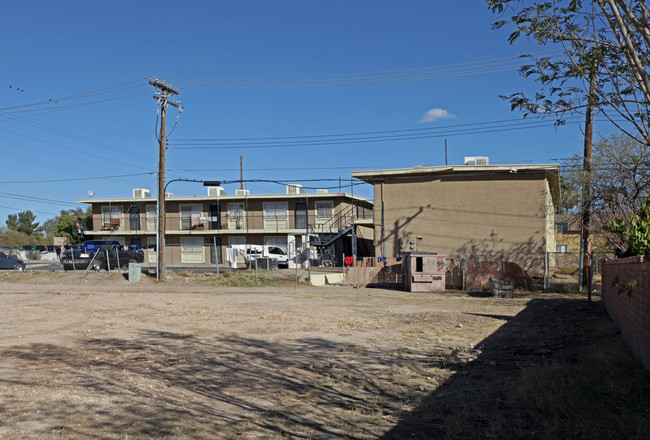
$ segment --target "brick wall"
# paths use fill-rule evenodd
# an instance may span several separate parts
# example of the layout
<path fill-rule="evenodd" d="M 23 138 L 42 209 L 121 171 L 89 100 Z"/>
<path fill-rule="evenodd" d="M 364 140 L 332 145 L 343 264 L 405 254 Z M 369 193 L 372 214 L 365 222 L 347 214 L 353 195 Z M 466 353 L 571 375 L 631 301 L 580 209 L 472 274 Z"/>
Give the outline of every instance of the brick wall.
<path fill-rule="evenodd" d="M 636 359 L 641 363 L 646 370 L 650 371 L 650 256 L 638 256 L 602 262 L 602 299 L 611 318 L 620 329 L 623 337 L 632 350 Z"/>

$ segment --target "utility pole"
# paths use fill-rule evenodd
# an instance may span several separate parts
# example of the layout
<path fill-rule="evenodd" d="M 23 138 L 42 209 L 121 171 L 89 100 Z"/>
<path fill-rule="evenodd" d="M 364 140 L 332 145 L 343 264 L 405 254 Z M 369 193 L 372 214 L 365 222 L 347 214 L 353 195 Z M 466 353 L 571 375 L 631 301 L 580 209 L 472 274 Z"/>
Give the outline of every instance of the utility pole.
<path fill-rule="evenodd" d="M 590 85 L 588 99 L 588 104 L 586 112 L 585 125 L 584 153 L 583 166 L 584 177 L 582 195 L 582 206 L 583 204 L 581 227 L 583 247 L 584 268 L 583 271 L 588 297 L 588 302 L 591 303 L 592 299 L 592 246 L 590 232 L 591 194 L 591 165 L 592 149 L 593 127 L 593 113 L 595 97 L 595 71 L 592 71 L 590 78 Z"/>
<path fill-rule="evenodd" d="M 158 90 L 154 96 L 161 108 L 161 125 L 159 145 L 158 184 L 158 229 L 157 252 L 157 279 L 164 279 L 165 277 L 165 214 L 165 163 L 166 141 L 166 113 L 167 103 L 179 109 L 178 103 L 168 101 L 168 95 L 178 95 L 177 91 L 167 86 L 165 82 L 160 82 L 156 80 L 151 80 L 148 82 Z"/>
<path fill-rule="evenodd" d="M 244 156 L 240 155 L 240 189 L 244 190 L 243 189 L 243 157 Z"/>

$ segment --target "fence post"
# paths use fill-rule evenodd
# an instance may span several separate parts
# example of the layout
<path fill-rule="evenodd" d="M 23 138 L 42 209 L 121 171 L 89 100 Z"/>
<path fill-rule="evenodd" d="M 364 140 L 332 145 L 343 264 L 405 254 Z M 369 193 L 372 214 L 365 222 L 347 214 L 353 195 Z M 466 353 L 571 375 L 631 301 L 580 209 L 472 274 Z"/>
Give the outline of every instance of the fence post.
<path fill-rule="evenodd" d="M 296 249 L 295 251 L 295 292 L 297 292 L 298 288 L 298 275 L 299 255 Z"/>
<path fill-rule="evenodd" d="M 545 266 L 544 291 L 547 293 L 550 287 L 550 255 L 549 251 L 546 251 Z"/>
<path fill-rule="evenodd" d="M 218 276 L 219 274 L 219 256 L 217 247 L 216 242 L 216 237 L 213 237 L 213 243 L 215 256 L 216 268 L 216 272 Z"/>
<path fill-rule="evenodd" d="M 462 256 L 461 261 L 462 282 L 462 290 L 465 291 L 467 290 L 467 261 L 466 256 Z"/>

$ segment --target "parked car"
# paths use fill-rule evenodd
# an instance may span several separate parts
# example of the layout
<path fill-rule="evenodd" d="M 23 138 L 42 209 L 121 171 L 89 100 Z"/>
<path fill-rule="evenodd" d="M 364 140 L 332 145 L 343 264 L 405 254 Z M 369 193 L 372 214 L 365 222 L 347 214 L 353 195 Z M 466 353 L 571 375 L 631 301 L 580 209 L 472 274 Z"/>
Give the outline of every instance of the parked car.
<path fill-rule="evenodd" d="M 254 262 L 255 258 L 268 258 L 277 260 L 278 264 L 278 267 L 288 267 L 288 257 L 283 250 L 277 247 L 256 245 L 246 245 L 251 246 L 245 249 L 244 255 L 247 266 L 254 267 Z"/>
<path fill-rule="evenodd" d="M 15 258 L 9 256 L 4 253 L 0 252 L 0 269 L 9 269 L 13 270 L 24 271 L 25 265 L 23 261 L 19 259 Z"/>
<path fill-rule="evenodd" d="M 144 261 L 144 253 L 142 249 L 122 246 L 118 241 L 112 240 L 90 240 L 61 253 L 60 262 L 63 266 L 64 270 L 84 270 L 88 268 L 96 270 L 121 267 L 125 267 L 131 262 L 138 262 L 140 263 Z"/>

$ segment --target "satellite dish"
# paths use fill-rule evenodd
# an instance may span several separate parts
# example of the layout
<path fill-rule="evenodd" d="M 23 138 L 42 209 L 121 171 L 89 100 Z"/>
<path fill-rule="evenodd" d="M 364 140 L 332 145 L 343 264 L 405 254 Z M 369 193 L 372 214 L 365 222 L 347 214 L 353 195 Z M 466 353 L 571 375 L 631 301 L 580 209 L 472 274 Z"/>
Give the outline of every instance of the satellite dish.
<path fill-rule="evenodd" d="M 89 190 L 88 189 L 88 193 L 90 197 L 96 196 L 95 195 L 95 193 Z"/>

